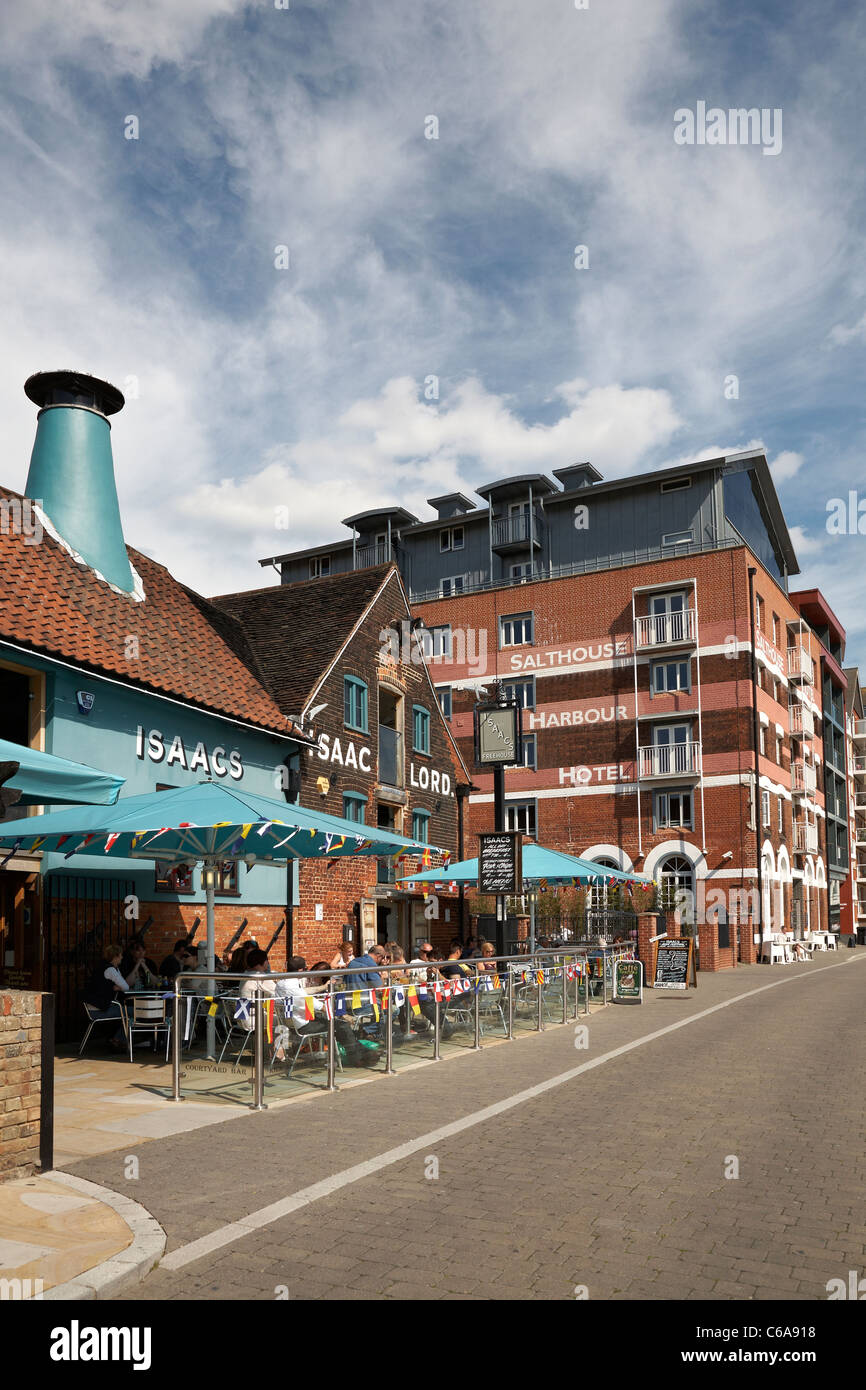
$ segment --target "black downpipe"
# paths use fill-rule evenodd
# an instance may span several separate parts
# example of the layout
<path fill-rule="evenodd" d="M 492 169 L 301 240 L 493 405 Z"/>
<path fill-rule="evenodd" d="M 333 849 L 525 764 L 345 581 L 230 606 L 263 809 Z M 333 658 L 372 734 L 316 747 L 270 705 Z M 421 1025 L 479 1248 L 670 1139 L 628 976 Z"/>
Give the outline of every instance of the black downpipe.
<path fill-rule="evenodd" d="M 751 653 L 754 766 L 755 781 L 753 805 L 754 809 L 759 903 L 760 941 L 764 936 L 763 912 L 764 908 L 761 830 L 761 802 L 759 776 L 759 725 L 757 695 L 757 664 L 754 579 L 757 573 L 756 566 L 748 569 Z"/>

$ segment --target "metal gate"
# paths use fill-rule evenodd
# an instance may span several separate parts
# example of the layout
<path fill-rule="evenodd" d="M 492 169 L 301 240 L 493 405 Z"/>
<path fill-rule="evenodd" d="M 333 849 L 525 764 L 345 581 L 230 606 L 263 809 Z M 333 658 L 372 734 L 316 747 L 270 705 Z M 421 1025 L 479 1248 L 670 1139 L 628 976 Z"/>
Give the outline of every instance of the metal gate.
<path fill-rule="evenodd" d="M 134 880 L 51 873 L 44 879 L 43 924 L 45 949 L 44 988 L 56 996 L 56 1037 L 58 1044 L 77 1040 L 83 1028 L 82 995 L 86 982 L 102 958 L 104 947 L 111 942 L 123 945 L 132 933 L 133 924 L 124 917 L 124 899 L 134 891 Z"/>

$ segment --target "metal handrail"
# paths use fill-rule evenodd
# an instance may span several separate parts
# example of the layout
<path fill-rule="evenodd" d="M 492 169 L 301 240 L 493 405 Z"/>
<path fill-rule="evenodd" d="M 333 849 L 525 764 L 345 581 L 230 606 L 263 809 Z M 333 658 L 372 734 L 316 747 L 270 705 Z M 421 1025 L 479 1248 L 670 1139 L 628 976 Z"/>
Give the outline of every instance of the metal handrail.
<path fill-rule="evenodd" d="M 581 977 L 585 980 L 583 1014 L 589 1014 L 590 994 L 588 960 L 601 957 L 605 960 L 603 1002 L 607 1003 L 607 957 L 613 959 L 634 950 L 633 946 L 621 943 L 616 946 L 579 946 L 537 950 L 530 955 L 509 955 L 484 958 L 485 967 L 502 967 L 496 972 L 503 976 L 508 999 L 507 1039 L 513 1039 L 513 994 L 518 974 L 533 968 L 563 972 L 563 997 L 567 994 L 567 966 L 583 962 L 582 969 L 574 975 L 573 1019 L 579 1017 L 579 993 Z M 207 980 L 205 1000 L 218 1001 L 217 984 L 251 981 L 260 972 L 218 972 L 204 977 L 197 971 L 181 972 L 175 977 L 172 1001 L 172 1100 L 180 1102 L 181 1033 L 180 1018 L 183 998 L 182 983 L 193 980 L 200 986 Z M 341 991 L 334 987 L 347 976 L 374 973 L 369 968 L 361 970 L 347 966 L 335 969 L 289 972 L 268 972 L 261 977 L 274 982 L 282 980 L 307 980 L 312 973 L 328 985 L 327 991 L 307 991 L 332 1001 L 328 1012 L 328 1090 L 335 1090 L 335 1012 L 333 1001 L 337 993 L 354 993 L 352 989 Z M 479 958 L 460 962 L 444 960 L 418 965 L 408 961 L 398 964 L 377 966 L 375 973 L 390 978 L 384 986 L 364 985 L 362 991 L 403 988 L 432 982 L 412 979 L 408 982 L 389 983 L 393 973 L 419 975 L 423 969 L 441 975 L 441 967 L 450 963 L 470 965 L 475 981 L 491 972 L 478 970 Z M 254 1005 L 253 1090 L 253 1110 L 265 1109 L 264 1086 L 263 1005 L 271 996 L 257 989 L 250 1002 Z M 441 1000 L 434 998 L 434 1061 L 440 1060 Z M 387 1007 L 388 1025 L 386 1029 L 386 1074 L 392 1074 L 391 1008 Z M 475 1010 L 475 1046 L 481 1050 L 480 1015 L 481 990 L 474 989 Z M 538 1032 L 543 1028 L 539 1002 Z M 563 1015 L 571 1010 L 563 1000 Z"/>

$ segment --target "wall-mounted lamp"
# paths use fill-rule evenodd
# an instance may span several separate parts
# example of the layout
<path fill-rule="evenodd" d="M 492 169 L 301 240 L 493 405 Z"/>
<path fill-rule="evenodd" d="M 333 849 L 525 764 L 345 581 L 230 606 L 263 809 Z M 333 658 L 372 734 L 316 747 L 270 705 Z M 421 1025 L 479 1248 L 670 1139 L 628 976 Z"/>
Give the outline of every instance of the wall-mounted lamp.
<path fill-rule="evenodd" d="M 330 783 L 327 777 L 323 776 L 318 776 L 316 784 L 318 789 L 322 797 L 326 797 L 330 789 Z"/>
<path fill-rule="evenodd" d="M 202 888 L 206 891 L 209 889 L 216 889 L 218 885 L 218 869 L 216 865 L 208 864 L 202 864 L 201 879 Z"/>

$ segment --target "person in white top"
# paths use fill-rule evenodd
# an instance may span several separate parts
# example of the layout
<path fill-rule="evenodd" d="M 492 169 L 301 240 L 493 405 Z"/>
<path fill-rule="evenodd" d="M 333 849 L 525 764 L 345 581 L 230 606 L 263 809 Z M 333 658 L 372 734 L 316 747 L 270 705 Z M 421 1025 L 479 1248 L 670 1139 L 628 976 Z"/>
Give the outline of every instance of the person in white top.
<path fill-rule="evenodd" d="M 247 960 L 248 977 L 241 986 L 240 995 L 242 999 L 253 1000 L 259 992 L 266 996 L 274 997 L 276 990 L 275 982 L 269 979 L 267 973 L 267 954 L 258 948 L 249 953 Z M 241 1016 L 239 1020 L 240 1026 L 251 1032 L 255 1026 L 254 1010 L 250 1008 L 245 1016 Z"/>

